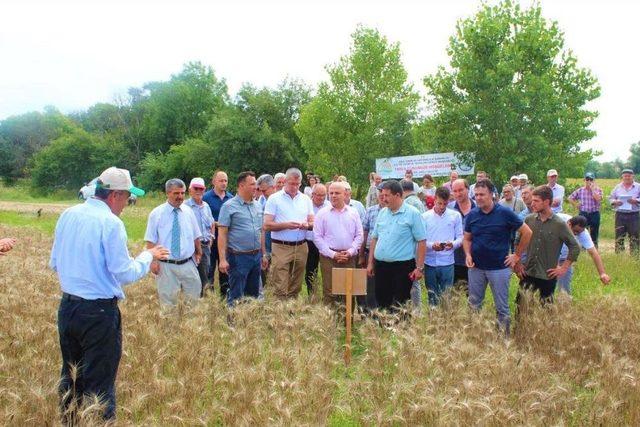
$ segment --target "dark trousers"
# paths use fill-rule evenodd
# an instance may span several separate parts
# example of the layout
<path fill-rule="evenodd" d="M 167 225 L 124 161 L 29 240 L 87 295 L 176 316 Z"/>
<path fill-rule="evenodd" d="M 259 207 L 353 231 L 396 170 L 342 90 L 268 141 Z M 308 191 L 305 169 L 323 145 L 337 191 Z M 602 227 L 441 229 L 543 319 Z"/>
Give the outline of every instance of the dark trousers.
<path fill-rule="evenodd" d="M 468 275 L 468 268 L 466 265 L 462 265 L 454 264 L 454 284 L 455 288 L 460 290 L 464 290 L 468 298 L 469 294 L 469 290 L 468 283 L 469 282 Z"/>
<path fill-rule="evenodd" d="M 542 304 L 552 303 L 557 281 L 557 279 L 542 279 L 534 277 L 526 276 L 520 281 L 520 290 L 516 298 L 516 303 L 519 307 L 523 301 L 522 291 L 539 292 L 539 297 Z"/>
<path fill-rule="evenodd" d="M 640 226 L 640 213 L 636 212 L 616 212 L 615 217 L 615 252 L 617 253 L 624 252 L 625 248 L 624 241 L 625 236 L 628 235 L 631 254 L 637 256 L 639 252 Z"/>
<path fill-rule="evenodd" d="M 239 299 L 245 297 L 251 297 L 258 298 L 259 294 L 259 288 L 261 277 L 260 273 L 261 269 L 261 262 L 262 254 L 259 252 L 255 254 L 234 254 L 229 252 L 227 257 L 229 265 L 229 291 L 227 297 L 228 306 L 232 306 Z"/>
<path fill-rule="evenodd" d="M 317 279 L 318 275 L 318 269 L 320 257 L 319 251 L 315 244 L 311 240 L 307 240 L 308 252 L 306 263 L 305 272 L 305 281 L 308 295 L 311 296 L 313 293 L 313 286 Z"/>
<path fill-rule="evenodd" d="M 415 268 L 415 259 L 393 262 L 387 262 L 375 260 L 374 270 L 375 272 L 375 292 L 378 308 L 385 309 L 396 308 L 405 304 L 411 297 L 410 293 L 413 282 L 408 276 Z"/>
<path fill-rule="evenodd" d="M 215 272 L 219 262 L 219 257 L 217 245 L 217 241 L 214 241 L 211 250 L 210 258 L 211 262 L 209 272 L 209 277 L 212 289 L 213 287 Z M 229 287 L 228 280 L 228 275 L 219 271 L 218 270 L 218 275 L 220 290 L 221 297 L 226 300 L 227 296 Z"/>
<path fill-rule="evenodd" d="M 197 267 L 198 272 L 200 279 L 202 288 L 201 293 L 201 297 L 203 297 L 206 288 L 209 282 L 209 275 L 211 256 L 211 249 L 208 244 L 201 244 L 202 252 L 202 256 L 200 262 Z"/>
<path fill-rule="evenodd" d="M 599 231 L 600 225 L 600 212 L 598 211 L 592 212 L 588 212 L 580 211 L 578 215 L 584 216 L 587 220 L 587 226 L 589 229 L 590 236 L 596 247 L 598 246 Z"/>
<path fill-rule="evenodd" d="M 356 296 L 356 300 L 359 307 L 363 308 L 365 312 L 371 311 L 377 309 L 377 304 L 375 290 L 375 282 L 376 278 L 367 276 L 367 282 L 366 286 L 367 294 L 362 296 Z M 364 258 L 366 260 L 368 260 L 369 253 L 369 249 L 365 249 Z"/>
<path fill-rule="evenodd" d="M 81 406 L 83 396 L 97 395 L 106 406 L 103 415 L 104 419 L 114 419 L 116 411 L 115 381 L 122 350 L 121 319 L 116 299 L 106 300 L 83 300 L 76 297 L 68 297 L 65 293 L 60 304 L 58 314 L 58 330 L 62 359 L 61 380 L 59 388 L 63 418 L 67 423 L 74 423 L 75 413 L 68 414 L 67 410 L 73 402 Z M 73 366 L 77 367 L 75 378 L 71 377 Z"/>

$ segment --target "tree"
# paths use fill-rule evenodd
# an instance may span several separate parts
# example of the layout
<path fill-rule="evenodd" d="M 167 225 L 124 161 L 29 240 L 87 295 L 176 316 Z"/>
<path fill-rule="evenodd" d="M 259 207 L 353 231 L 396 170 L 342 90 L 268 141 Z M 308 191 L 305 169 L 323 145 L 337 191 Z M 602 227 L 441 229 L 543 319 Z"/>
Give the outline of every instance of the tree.
<path fill-rule="evenodd" d="M 564 37 L 557 24 L 544 19 L 539 4 L 524 10 L 509 1 L 505 1 L 495 6 L 483 5 L 476 15 L 458 22 L 455 35 L 451 37 L 448 49 L 450 68 L 440 67 L 436 74 L 426 77 L 424 81 L 433 115 L 426 120 L 425 131 L 438 149 L 463 153 L 475 153 L 476 168 L 489 171 L 500 182 L 517 172 L 525 172 L 536 182 L 543 182 L 545 171 L 551 167 L 558 169 L 563 177 L 580 173 L 592 154 L 590 150 L 582 151 L 580 145 L 596 134 L 588 128 L 598 114 L 585 108 L 586 104 L 599 96 L 600 90 L 596 79 L 588 70 L 579 67 L 573 53 L 564 49 Z"/>
<path fill-rule="evenodd" d="M 82 129 L 77 129 L 56 139 L 37 153 L 34 157 L 31 172 L 32 187 L 39 192 L 63 188 L 68 189 L 78 189 L 85 183 L 98 176 L 101 171 L 111 166 L 117 166 L 122 167 L 120 160 L 126 152 L 126 148 L 122 142 L 101 137 L 89 133 Z"/>
<path fill-rule="evenodd" d="M 640 141 L 631 145 L 630 150 L 630 156 L 628 162 L 628 167 L 633 169 L 635 173 L 640 173 Z"/>
<path fill-rule="evenodd" d="M 336 65 L 326 67 L 330 80 L 320 84 L 315 98 L 303 109 L 296 130 L 309 157 L 309 164 L 312 169 L 326 178 L 338 173 L 345 175 L 354 182 L 363 184 L 367 181 L 368 173 L 374 169 L 376 158 L 415 153 L 411 129 L 412 120 L 416 117 L 419 97 L 407 81 L 407 73 L 401 61 L 399 43 L 390 44 L 377 30 L 360 27 L 352 34 L 352 45 L 349 55 L 342 57 Z"/>
<path fill-rule="evenodd" d="M 44 113 L 32 112 L 8 118 L 0 122 L 0 176 L 9 182 L 28 175 L 28 165 L 32 156 L 55 139 L 71 132 L 78 127 L 73 122 L 53 107 L 47 107 Z"/>

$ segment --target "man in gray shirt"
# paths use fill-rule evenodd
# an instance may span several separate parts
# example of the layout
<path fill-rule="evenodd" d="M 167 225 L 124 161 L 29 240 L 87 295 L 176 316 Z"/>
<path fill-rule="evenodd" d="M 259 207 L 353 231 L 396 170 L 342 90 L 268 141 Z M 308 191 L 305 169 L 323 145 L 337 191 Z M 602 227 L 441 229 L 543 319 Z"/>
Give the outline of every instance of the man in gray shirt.
<path fill-rule="evenodd" d="M 268 264 L 262 232 L 263 214 L 260 204 L 252 198 L 257 185 L 254 172 L 247 171 L 239 174 L 237 181 L 238 188 L 237 195 L 222 206 L 218 220 L 218 249 L 220 257 L 219 271 L 229 275 L 229 289 L 227 297 L 228 306 L 233 306 L 236 301 L 243 297 L 258 297 L 259 293 L 261 268 L 266 269 Z"/>

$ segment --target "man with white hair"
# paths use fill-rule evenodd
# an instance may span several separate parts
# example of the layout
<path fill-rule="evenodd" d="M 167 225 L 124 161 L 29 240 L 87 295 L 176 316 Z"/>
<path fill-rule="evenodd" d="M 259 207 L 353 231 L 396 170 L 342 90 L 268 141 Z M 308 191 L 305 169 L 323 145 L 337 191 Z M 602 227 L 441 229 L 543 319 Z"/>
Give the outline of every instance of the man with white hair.
<path fill-rule="evenodd" d="M 274 175 L 274 178 L 276 186 L 276 191 L 279 191 L 283 189 L 285 185 L 286 181 L 286 175 L 283 173 L 279 172 Z"/>
<path fill-rule="evenodd" d="M 273 282 L 274 294 L 278 299 L 292 299 L 297 297 L 301 289 L 301 284 L 305 269 L 308 252 L 306 237 L 306 232 L 313 229 L 314 214 L 311 200 L 299 190 L 302 180 L 302 172 L 296 168 L 289 168 L 285 175 L 286 181 L 282 190 L 275 193 L 267 200 L 264 213 L 264 229 L 272 232 L 272 251 L 271 278 Z"/>
<path fill-rule="evenodd" d="M 189 192 L 190 198 L 185 201 L 185 204 L 191 208 L 195 215 L 198 221 L 202 235 L 200 242 L 202 250 L 202 256 L 197 267 L 201 282 L 202 289 L 201 294 L 202 298 L 209 282 L 209 277 L 211 249 L 214 240 L 215 230 L 215 222 L 210 207 L 202 198 L 206 188 L 205 183 L 203 178 L 197 177 L 191 180 L 189 187 Z"/>
<path fill-rule="evenodd" d="M 331 205 L 321 209 L 315 217 L 313 233 L 313 240 L 320 254 L 320 261 L 322 273 L 323 289 L 323 302 L 328 305 L 335 301 L 332 291 L 332 268 L 355 268 L 358 251 L 363 240 L 363 230 L 360 218 L 356 211 L 345 204 L 346 192 L 346 185 L 342 182 L 334 182 L 329 187 L 329 197 Z"/>
<path fill-rule="evenodd" d="M 167 201 L 154 209 L 150 212 L 144 238 L 148 250 L 158 246 L 170 248 L 170 254 L 168 259 L 153 262 L 150 269 L 156 276 L 157 289 L 162 309 L 169 312 L 177 306 L 179 291 L 183 291 L 187 305 L 195 305 L 201 294 L 202 287 L 197 268 L 202 255 L 201 242 L 202 234 L 197 220 L 191 208 L 184 203 L 186 185 L 182 180 L 176 178 L 168 180 L 165 184 Z"/>
<path fill-rule="evenodd" d="M 314 242 L 314 231 L 308 231 L 306 236 L 308 249 L 308 255 L 305 270 L 305 281 L 308 295 L 311 297 L 314 292 L 314 282 L 317 277 L 318 267 L 320 260 L 320 253 Z M 315 217 L 320 210 L 332 204 L 327 199 L 327 189 L 325 185 L 320 183 L 318 183 L 313 186 L 311 196 L 314 214 Z"/>
<path fill-rule="evenodd" d="M 553 199 L 551 207 L 553 213 L 559 213 L 563 211 L 563 201 L 565 194 L 565 190 L 563 186 L 557 183 L 558 179 L 558 173 L 555 169 L 551 169 L 547 171 L 547 184 L 551 189 L 553 193 Z"/>

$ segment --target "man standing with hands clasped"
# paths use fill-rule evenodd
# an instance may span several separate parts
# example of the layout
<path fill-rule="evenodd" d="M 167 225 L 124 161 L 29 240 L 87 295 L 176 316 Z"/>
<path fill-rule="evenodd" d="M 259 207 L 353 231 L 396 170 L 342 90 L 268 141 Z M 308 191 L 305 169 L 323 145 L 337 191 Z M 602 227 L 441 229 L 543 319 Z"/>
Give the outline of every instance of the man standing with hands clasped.
<path fill-rule="evenodd" d="M 477 207 L 471 210 L 465 220 L 463 247 L 465 252 L 469 281 L 469 304 L 472 309 L 479 310 L 483 303 L 487 284 L 490 284 L 496 308 L 498 324 L 508 337 L 510 328 L 509 285 L 512 270 L 520 260 L 522 254 L 528 246 L 531 235 L 531 230 L 512 210 L 493 202 L 493 194 L 496 188 L 491 181 L 487 179 L 477 181 L 475 188 L 475 199 Z M 509 255 L 511 233 L 518 230 L 521 237 L 514 253 Z"/>
<path fill-rule="evenodd" d="M 345 182 L 333 182 L 329 187 L 329 197 L 331 205 L 321 209 L 315 218 L 313 234 L 315 244 L 319 251 L 323 285 L 323 302 L 328 305 L 335 301 L 332 291 L 332 268 L 355 268 L 358 251 L 363 240 L 363 229 L 358 212 L 345 204 L 346 193 Z"/>
<path fill-rule="evenodd" d="M 127 234 L 123 223 L 119 216 L 127 205 L 130 195 L 143 196 L 145 191 L 133 186 L 128 170 L 110 167 L 99 176 L 94 197 L 64 211 L 57 222 L 49 266 L 57 273 L 60 282 L 62 293 L 58 314 L 58 327 L 62 361 L 61 380 L 59 386 L 63 424 L 75 424 L 78 410 L 84 397 L 95 395 L 105 404 L 103 415 L 104 420 L 114 420 L 116 413 L 115 381 L 122 352 L 121 319 L 117 301 L 125 298 L 122 286 L 143 278 L 149 271 L 152 261 L 166 259 L 168 252 L 164 247 L 158 246 L 145 250 L 135 259 L 130 257 L 127 246 Z M 76 366 L 75 379 L 71 373 Z"/>
<path fill-rule="evenodd" d="M 183 289 L 186 305 L 195 305 L 200 297 L 201 291 L 201 283 L 197 268 L 202 254 L 200 240 L 202 236 L 198 222 L 191 208 L 183 203 L 186 189 L 185 183 L 179 179 L 175 178 L 167 181 L 165 187 L 167 198 L 167 202 L 153 209 L 149 215 L 144 239 L 149 250 L 158 245 L 170 248 L 170 254 L 169 258 L 152 263 L 151 270 L 156 276 L 156 280 L 160 302 L 163 310 L 168 312 L 177 306 L 179 291 Z"/>

